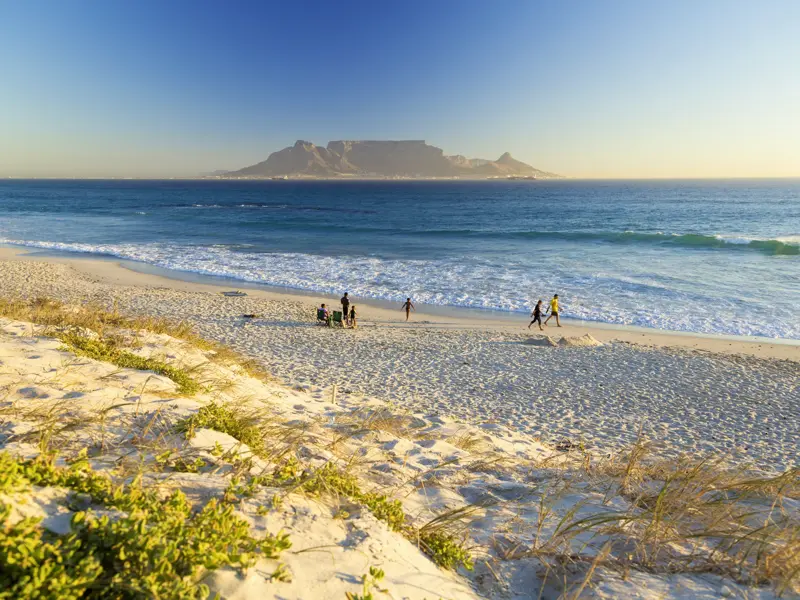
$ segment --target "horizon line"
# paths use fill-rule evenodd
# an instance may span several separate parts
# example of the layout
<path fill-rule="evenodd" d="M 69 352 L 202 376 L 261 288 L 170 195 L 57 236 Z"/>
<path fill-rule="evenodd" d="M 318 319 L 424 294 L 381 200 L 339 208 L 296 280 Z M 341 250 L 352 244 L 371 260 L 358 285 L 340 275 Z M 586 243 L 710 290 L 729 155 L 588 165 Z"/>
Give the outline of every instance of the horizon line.
<path fill-rule="evenodd" d="M 682 181 L 735 180 L 789 180 L 800 179 L 800 175 L 738 176 L 676 176 L 642 177 L 576 177 L 570 176 L 548 177 L 533 179 L 517 179 L 501 177 L 494 178 L 426 177 L 300 177 L 284 176 L 266 177 L 228 177 L 224 175 L 216 176 L 125 176 L 121 175 L 97 176 L 26 176 L 0 175 L 0 180 L 30 181 L 51 180 L 90 181 L 117 181 L 121 180 L 160 181 L 180 180 L 185 181 L 274 181 L 311 182 L 315 181 L 334 182 L 374 181 L 399 182 L 423 181 L 486 183 L 515 181 L 519 182 L 584 181 Z"/>

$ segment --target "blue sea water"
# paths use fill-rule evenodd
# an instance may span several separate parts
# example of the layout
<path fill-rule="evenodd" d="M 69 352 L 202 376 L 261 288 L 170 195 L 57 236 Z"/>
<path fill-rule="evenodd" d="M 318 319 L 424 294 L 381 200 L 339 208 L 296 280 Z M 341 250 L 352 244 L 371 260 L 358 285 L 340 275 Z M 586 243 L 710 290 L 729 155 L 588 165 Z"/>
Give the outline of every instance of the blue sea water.
<path fill-rule="evenodd" d="M 0 180 L 0 243 L 119 257 L 170 269 L 293 288 L 338 293 L 348 289 L 355 296 L 396 300 L 411 296 L 416 302 L 510 311 L 528 311 L 534 301 L 560 294 L 563 315 L 577 319 L 683 331 L 800 339 L 800 180 L 656 181 L 330 182 L 270 181 L 108 181 Z"/>

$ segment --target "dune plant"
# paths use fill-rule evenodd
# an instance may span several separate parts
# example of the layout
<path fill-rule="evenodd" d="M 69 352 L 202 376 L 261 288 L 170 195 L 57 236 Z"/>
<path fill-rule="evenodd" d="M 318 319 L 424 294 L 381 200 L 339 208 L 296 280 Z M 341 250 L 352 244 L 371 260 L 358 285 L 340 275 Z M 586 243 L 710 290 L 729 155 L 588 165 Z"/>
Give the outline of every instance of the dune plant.
<path fill-rule="evenodd" d="M 246 357 L 226 346 L 199 336 L 188 321 L 177 321 L 155 316 L 122 314 L 113 302 L 110 307 L 92 303 L 70 305 L 51 298 L 43 297 L 28 299 L 0 297 L 0 315 L 12 319 L 30 322 L 44 327 L 45 334 L 52 330 L 60 331 L 74 329 L 90 330 L 102 337 L 106 336 L 113 337 L 121 330 L 142 331 L 167 335 L 186 342 L 199 349 L 206 351 L 211 361 L 225 365 L 233 365 L 251 377 L 265 381 L 273 380 L 271 376 L 257 361 Z"/>
<path fill-rule="evenodd" d="M 80 456 L 68 467 L 57 467 L 52 456 L 22 462 L 0 452 L 0 464 L 5 475 L 0 476 L 0 490 L 3 494 L 20 493 L 23 485 L 58 486 L 88 495 L 94 503 L 124 511 L 119 517 L 98 516 L 90 510 L 74 513 L 70 534 L 58 536 L 43 529 L 37 519 L 26 518 L 11 524 L 11 507 L 0 501 L 0 519 L 4 524 L 0 544 L 0 599 L 39 598 L 47 600 L 167 598 L 176 600 L 205 599 L 211 594 L 202 579 L 209 571 L 225 566 L 247 569 L 260 557 L 275 558 L 291 544 L 284 534 L 257 539 L 251 536 L 247 522 L 236 516 L 232 508 L 213 500 L 195 511 L 181 492 L 177 491 L 165 499 L 136 482 L 127 486 L 117 486 L 107 477 L 91 470 L 84 456 Z"/>
<path fill-rule="evenodd" d="M 230 503 L 241 497 L 251 497 L 255 492 L 255 487 L 260 485 L 283 488 L 288 492 L 299 491 L 315 495 L 327 495 L 346 498 L 350 501 L 365 506 L 377 518 L 386 523 L 391 530 L 400 532 L 416 543 L 441 567 L 452 569 L 461 564 L 471 570 L 472 564 L 469 553 L 458 538 L 440 527 L 434 531 L 431 526 L 421 533 L 409 524 L 400 500 L 391 500 L 387 495 L 361 489 L 358 479 L 330 462 L 315 470 L 303 468 L 297 459 L 292 455 L 275 467 L 271 476 L 257 476 L 244 482 L 233 480 L 225 493 L 225 500 Z M 193 436 L 196 429 L 202 427 L 225 433 L 245 444 L 258 456 L 267 457 L 265 437 L 259 425 L 258 416 L 240 406 L 212 403 L 201 408 L 196 414 L 177 422 L 175 430 L 189 438 Z"/>
<path fill-rule="evenodd" d="M 537 543 L 531 553 L 540 557 L 569 557 L 569 562 L 582 562 L 595 567 L 604 565 L 625 570 L 636 569 L 654 573 L 709 572 L 725 576 L 746 585 L 773 584 L 778 594 L 800 590 L 800 518 L 796 507 L 800 497 L 800 470 L 795 468 L 776 475 L 754 474 L 743 468 L 733 470 L 724 467 L 720 460 L 645 460 L 642 446 L 638 444 L 619 459 L 593 466 L 589 472 L 597 485 L 606 485 L 628 501 L 628 510 L 596 510 L 587 516 L 579 516 L 575 508 L 562 516 L 549 539 L 537 532 Z M 576 539 L 580 549 L 602 545 L 602 558 L 574 551 Z"/>
<path fill-rule="evenodd" d="M 224 433 L 247 445 L 255 455 L 262 456 L 265 452 L 264 438 L 257 423 L 255 415 L 237 406 L 212 402 L 200 408 L 197 413 L 178 422 L 175 427 L 176 432 L 182 433 L 188 438 L 194 437 L 197 428 L 207 428 Z"/>
<path fill-rule="evenodd" d="M 370 567 L 368 572 L 362 576 L 362 589 L 361 594 L 350 592 L 346 592 L 346 600 L 375 600 L 373 590 L 383 594 L 389 594 L 388 590 L 380 588 L 380 582 L 385 578 L 385 573 L 382 569 L 375 567 Z"/>
<path fill-rule="evenodd" d="M 362 491 L 358 481 L 355 477 L 337 468 L 331 463 L 326 463 L 323 467 L 317 470 L 302 482 L 301 486 L 304 491 L 311 493 L 329 493 L 344 496 L 355 502 L 366 506 L 378 519 L 383 521 L 394 531 L 403 531 L 406 518 L 399 500 L 390 500 L 386 495 Z"/>
<path fill-rule="evenodd" d="M 70 331 L 57 336 L 65 345 L 68 350 L 78 355 L 96 360 L 110 363 L 120 367 L 146 371 L 151 371 L 164 376 L 175 382 L 181 394 L 191 395 L 201 390 L 201 386 L 188 373 L 185 369 L 176 368 L 162 361 L 152 358 L 145 358 L 121 349 L 101 338 L 96 339 L 81 335 L 75 331 Z"/>

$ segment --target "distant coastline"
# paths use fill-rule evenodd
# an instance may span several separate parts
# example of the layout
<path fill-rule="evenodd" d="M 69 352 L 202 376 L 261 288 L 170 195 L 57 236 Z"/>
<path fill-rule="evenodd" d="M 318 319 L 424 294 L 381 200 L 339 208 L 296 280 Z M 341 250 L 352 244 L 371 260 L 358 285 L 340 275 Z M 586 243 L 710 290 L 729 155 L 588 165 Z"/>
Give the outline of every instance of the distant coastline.
<path fill-rule="evenodd" d="M 252 176 L 231 174 L 199 177 L 198 179 L 225 180 L 285 181 L 324 181 L 328 182 L 339 181 L 468 181 L 472 182 L 489 181 L 538 181 L 550 179 L 568 179 L 564 177 L 506 176 L 487 176 L 483 177 L 477 176 L 387 176 L 352 175 L 317 176 L 297 174 L 282 176 Z"/>
<path fill-rule="evenodd" d="M 465 177 L 461 176 L 441 177 L 385 176 L 369 176 L 365 175 L 351 176 L 327 176 L 289 175 L 282 177 L 270 176 L 214 175 L 185 176 L 144 176 L 140 177 L 124 176 L 0 176 L 0 181 L 6 180 L 17 181 L 124 181 L 128 180 L 133 181 L 239 181 L 280 182 L 284 181 L 355 182 L 381 181 L 385 182 L 396 181 L 400 182 L 419 181 L 464 182 L 533 181 L 566 180 L 573 180 L 573 178 L 565 176 L 552 177 L 548 178 L 511 176 L 507 177 Z"/>
<path fill-rule="evenodd" d="M 205 175 L 182 175 L 168 176 L 164 175 L 130 176 L 109 175 L 97 176 L 84 175 L 78 176 L 56 175 L 51 176 L 13 175 L 0 175 L 0 181 L 171 181 L 279 181 L 272 177 Z M 719 176 L 697 177 L 680 176 L 670 177 L 589 177 L 560 175 L 552 178 L 538 178 L 533 181 L 608 182 L 722 182 L 728 181 L 737 182 L 758 181 L 765 182 L 800 181 L 800 176 L 795 175 L 775 176 Z M 286 181 L 354 182 L 365 181 L 419 181 L 468 182 L 472 183 L 506 181 L 520 181 L 520 179 L 496 178 L 440 177 L 370 177 L 366 176 L 352 177 L 325 177 L 287 176 Z"/>
<path fill-rule="evenodd" d="M 264 161 L 230 172 L 212 171 L 209 175 L 222 177 L 295 178 L 299 177 L 322 178 L 354 178 L 421 179 L 434 178 L 457 179 L 540 179 L 561 178 L 556 174 L 540 170 L 515 159 L 507 151 L 495 160 L 468 157 L 461 155 L 445 155 L 442 149 L 428 144 L 423 140 L 345 140 L 331 141 L 325 146 L 319 146 L 309 141 L 299 140 L 293 145 L 273 153 Z"/>

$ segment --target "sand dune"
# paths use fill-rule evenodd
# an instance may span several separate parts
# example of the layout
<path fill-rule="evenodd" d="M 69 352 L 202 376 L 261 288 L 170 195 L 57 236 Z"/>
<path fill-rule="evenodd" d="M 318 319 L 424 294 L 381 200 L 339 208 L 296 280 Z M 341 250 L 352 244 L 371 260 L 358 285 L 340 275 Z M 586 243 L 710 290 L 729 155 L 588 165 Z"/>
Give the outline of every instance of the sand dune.
<path fill-rule="evenodd" d="M 737 521 L 739 496 L 733 494 L 727 504 L 714 497 L 694 496 L 693 509 L 672 526 L 691 535 L 667 546 L 649 538 L 647 527 L 609 531 L 602 525 L 608 518 L 653 519 L 645 498 L 665 484 L 655 477 L 666 468 L 635 465 L 636 480 L 619 475 L 631 471 L 632 459 L 606 461 L 575 444 L 551 446 L 489 420 L 470 425 L 430 412 L 414 412 L 345 392 L 336 399 L 252 377 L 214 350 L 204 350 L 166 335 L 120 329 L 80 332 L 81 339 L 108 340 L 141 358 L 161 361 L 203 383 L 198 393 L 181 393 L 178 375 L 123 368 L 76 354 L 66 341 L 48 336 L 69 331 L 0 318 L 0 376 L 2 433 L 0 455 L 32 459 L 44 449 L 61 453 L 63 468 L 88 460 L 85 466 L 121 482 L 130 482 L 133 472 L 143 473 L 143 487 L 164 496 L 179 489 L 198 511 L 215 499 L 231 505 L 255 537 L 287 535 L 292 544 L 275 558 L 261 558 L 251 567 L 223 566 L 204 575 L 203 583 L 226 598 L 332 598 L 365 591 L 394 598 L 526 598 L 595 597 L 691 598 L 727 596 L 772 599 L 784 583 L 777 574 L 774 586 L 751 588 L 724 576 L 727 553 L 710 538 L 698 537 L 709 517 L 727 510 L 740 536 L 748 533 L 746 521 Z M 91 496 L 41 482 L 33 486 L 0 487 L 0 504 L 10 508 L 8 525 L 27 517 L 41 519 L 41 527 L 60 535 L 70 532 L 72 517 L 126 519 L 125 511 Z M 725 475 L 712 469 L 691 467 L 695 485 L 765 490 L 741 505 L 757 533 L 766 519 L 785 529 L 800 519 L 796 501 L 771 495 L 772 484 L 755 473 Z M 180 425 L 217 405 L 257 425 L 244 442 L 226 421 L 185 430 Z M 470 571 L 424 543 L 433 534 L 468 552 Z M 403 526 L 371 505 L 366 492 L 399 502 Z M 631 555 L 625 576 L 612 566 L 635 548 L 647 549 L 649 565 L 645 570 Z M 325 472 L 346 473 L 354 483 L 344 487 L 314 485 Z M 782 542 L 776 533 L 775 543 L 760 550 L 781 570 Z M 678 508 L 689 499 L 680 485 L 659 494 Z M 340 336 L 357 332 L 320 329 L 317 335 Z M 746 556 L 736 569 L 761 569 Z M 702 561 L 708 561 L 708 574 L 691 574 Z M 683 563 L 687 573 L 672 572 Z"/>

